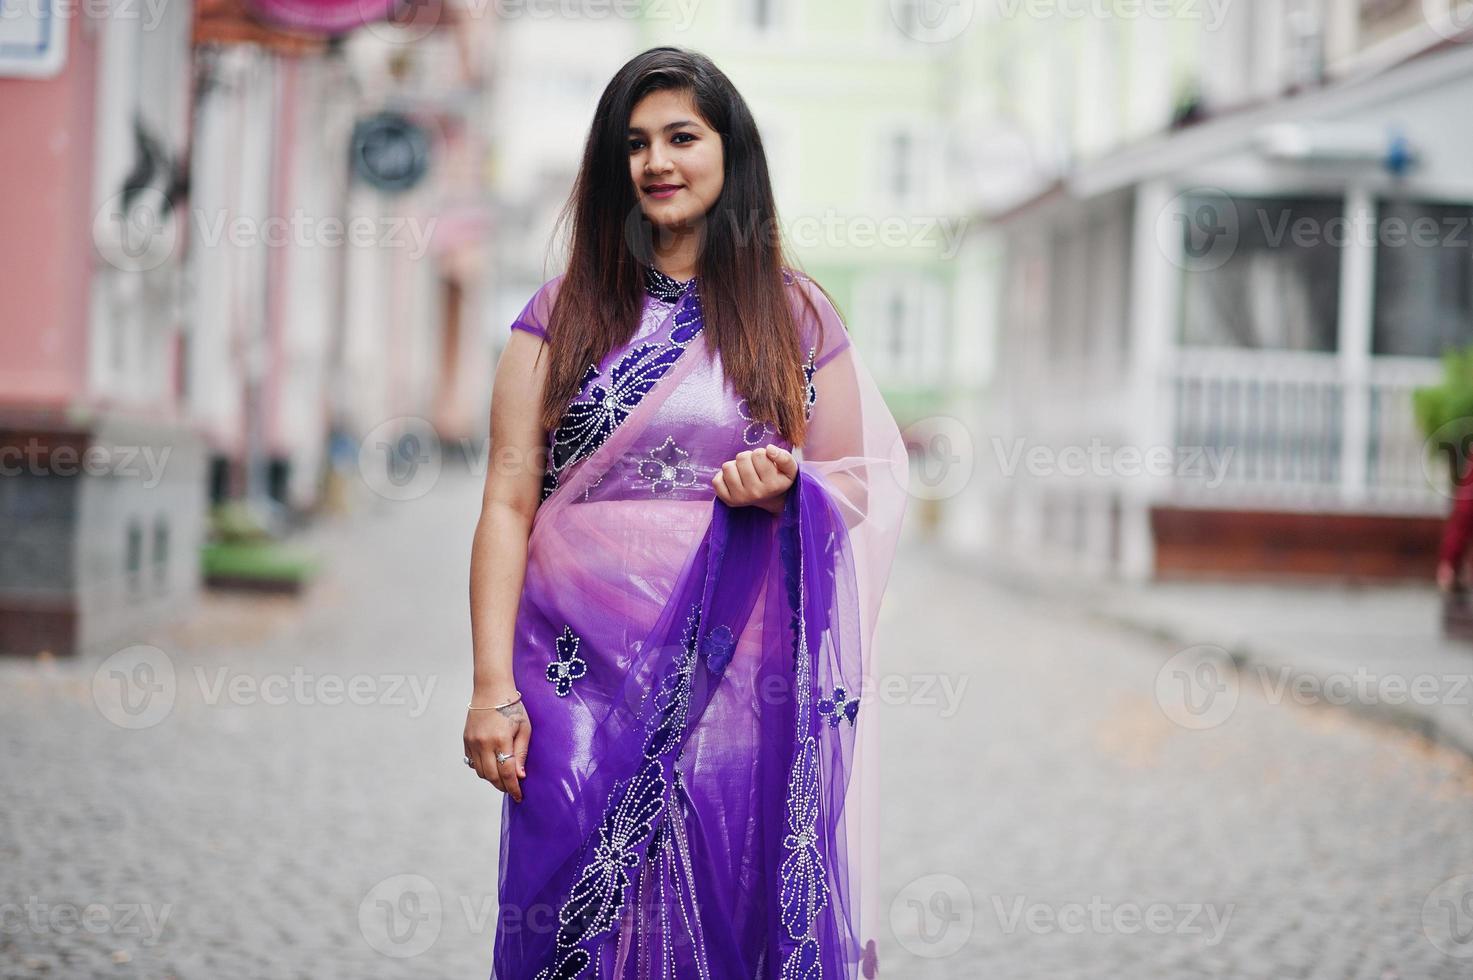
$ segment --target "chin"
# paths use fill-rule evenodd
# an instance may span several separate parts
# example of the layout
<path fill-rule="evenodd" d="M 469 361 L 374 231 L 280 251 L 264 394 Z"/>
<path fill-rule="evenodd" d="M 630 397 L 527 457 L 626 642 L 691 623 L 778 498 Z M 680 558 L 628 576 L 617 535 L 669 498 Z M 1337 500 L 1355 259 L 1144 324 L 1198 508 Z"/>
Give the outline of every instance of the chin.
<path fill-rule="evenodd" d="M 691 217 L 686 209 L 668 211 L 661 209 L 650 210 L 646 208 L 645 215 L 654 226 L 665 228 L 680 228 L 689 224 Z"/>

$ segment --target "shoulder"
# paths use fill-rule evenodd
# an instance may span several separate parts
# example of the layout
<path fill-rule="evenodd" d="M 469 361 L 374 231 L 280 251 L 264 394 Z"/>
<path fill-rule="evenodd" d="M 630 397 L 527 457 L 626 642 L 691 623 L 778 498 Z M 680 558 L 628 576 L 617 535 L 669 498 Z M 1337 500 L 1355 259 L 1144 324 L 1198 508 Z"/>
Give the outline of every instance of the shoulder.
<path fill-rule="evenodd" d="M 512 329 L 522 329 L 545 339 L 558 293 L 565 274 L 559 274 L 541 284 L 524 306 L 512 325 Z"/>
<path fill-rule="evenodd" d="M 565 272 L 559 274 L 547 280 L 536 290 L 528 304 L 532 309 L 545 307 L 549 315 L 554 304 L 565 276 Z"/>
<path fill-rule="evenodd" d="M 812 349 L 819 364 L 824 363 L 849 344 L 847 324 L 827 292 L 815 279 L 801 272 L 784 267 L 783 278 L 792 306 L 795 321 L 798 325 L 805 354 Z"/>

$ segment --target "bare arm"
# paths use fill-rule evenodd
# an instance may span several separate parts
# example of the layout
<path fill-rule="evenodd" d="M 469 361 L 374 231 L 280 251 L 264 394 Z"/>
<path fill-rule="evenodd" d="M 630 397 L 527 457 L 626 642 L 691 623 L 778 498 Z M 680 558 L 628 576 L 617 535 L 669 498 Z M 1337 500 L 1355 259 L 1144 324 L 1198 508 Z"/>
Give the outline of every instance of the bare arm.
<path fill-rule="evenodd" d="M 490 426 L 491 442 L 481 513 L 474 535 L 470 573 L 470 605 L 474 663 L 473 706 L 492 705 L 511 698 L 517 687 L 512 664 L 515 624 L 526 571 L 528 538 L 539 501 L 545 451 L 539 413 L 546 377 L 546 357 L 538 357 L 544 342 L 524 331 L 514 329 L 497 365 L 493 389 Z M 502 709 L 467 711 L 464 748 L 479 774 L 520 802 L 531 725 L 522 703 Z M 498 765 L 495 752 L 514 754 L 515 759 Z"/>

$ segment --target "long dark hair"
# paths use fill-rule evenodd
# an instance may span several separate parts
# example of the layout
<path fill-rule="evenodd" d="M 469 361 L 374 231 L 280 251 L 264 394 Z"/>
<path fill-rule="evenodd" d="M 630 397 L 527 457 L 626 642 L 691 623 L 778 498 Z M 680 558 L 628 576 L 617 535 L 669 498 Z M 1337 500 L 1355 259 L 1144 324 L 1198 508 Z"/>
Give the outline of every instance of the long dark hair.
<path fill-rule="evenodd" d="M 723 188 L 706 216 L 696 271 L 707 345 L 720 354 L 726 379 L 748 402 L 752 418 L 772 422 L 793 445 L 801 447 L 805 439 L 803 353 L 787 290 L 797 288 L 817 321 L 810 293 L 784 281 L 795 267 L 783 250 L 767 163 L 758 129 L 746 103 L 728 78 L 704 55 L 670 45 L 648 49 L 625 64 L 609 82 L 599 101 L 573 190 L 558 219 L 558 227 L 572 214 L 570 257 L 548 325 L 549 367 L 542 410 L 543 429 L 554 429 L 567 405 L 578 394 L 584 371 L 634 335 L 643 301 L 642 265 L 652 264 L 654 230 L 640 207 L 629 173 L 628 128 L 634 106 L 649 93 L 665 90 L 688 92 L 704 120 L 721 136 L 723 147 Z"/>

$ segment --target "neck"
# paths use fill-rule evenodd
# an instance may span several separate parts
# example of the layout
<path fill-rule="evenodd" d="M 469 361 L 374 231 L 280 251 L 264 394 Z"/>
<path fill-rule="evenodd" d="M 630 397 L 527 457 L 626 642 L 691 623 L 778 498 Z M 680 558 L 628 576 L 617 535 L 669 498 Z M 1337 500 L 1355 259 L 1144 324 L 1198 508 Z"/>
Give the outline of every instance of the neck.
<path fill-rule="evenodd" d="M 682 282 L 690 279 L 696 274 L 701 232 L 700 228 L 657 228 L 653 250 L 653 265 L 660 272 Z"/>

